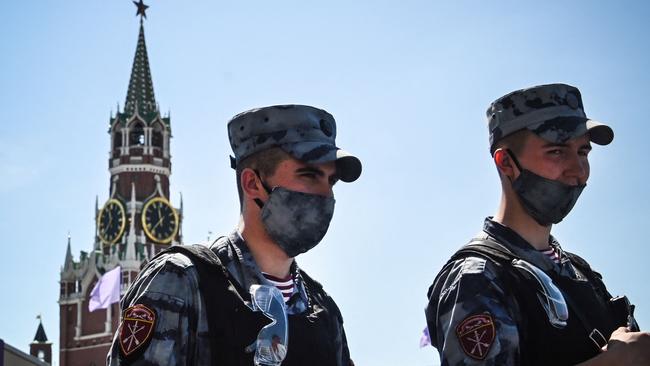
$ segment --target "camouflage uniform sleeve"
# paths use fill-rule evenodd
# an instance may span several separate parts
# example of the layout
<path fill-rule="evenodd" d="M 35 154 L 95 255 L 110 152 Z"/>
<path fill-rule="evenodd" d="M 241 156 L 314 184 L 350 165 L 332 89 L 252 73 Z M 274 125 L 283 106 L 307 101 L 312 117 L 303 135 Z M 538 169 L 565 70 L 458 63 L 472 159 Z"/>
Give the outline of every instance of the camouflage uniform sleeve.
<path fill-rule="evenodd" d="M 183 365 L 196 364 L 196 326 L 200 304 L 197 273 L 189 259 L 181 254 L 168 254 L 155 259 L 139 275 L 129 288 L 121 302 L 122 313 L 120 326 L 115 334 L 112 345 L 107 357 L 107 365 Z M 142 322 L 136 323 L 132 318 L 140 318 L 137 314 L 130 316 L 133 309 L 139 310 L 140 314 L 149 315 L 153 314 L 153 323 Z"/>
<path fill-rule="evenodd" d="M 483 258 L 469 257 L 447 264 L 429 290 L 429 303 L 426 310 L 427 322 L 433 345 L 439 350 L 441 366 L 452 365 L 519 365 L 519 334 L 517 326 L 519 315 L 519 308 L 512 298 L 505 293 L 503 283 L 497 278 L 495 265 Z"/>

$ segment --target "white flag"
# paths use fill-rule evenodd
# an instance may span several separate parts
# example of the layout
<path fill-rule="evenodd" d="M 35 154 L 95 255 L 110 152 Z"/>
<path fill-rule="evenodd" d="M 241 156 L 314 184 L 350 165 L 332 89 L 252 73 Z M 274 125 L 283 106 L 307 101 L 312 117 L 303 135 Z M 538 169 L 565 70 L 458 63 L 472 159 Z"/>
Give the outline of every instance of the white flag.
<path fill-rule="evenodd" d="M 98 309 L 106 309 L 113 303 L 119 302 L 120 298 L 121 276 L 121 269 L 119 266 L 105 273 L 97 282 L 91 292 L 88 306 L 90 313 Z"/>

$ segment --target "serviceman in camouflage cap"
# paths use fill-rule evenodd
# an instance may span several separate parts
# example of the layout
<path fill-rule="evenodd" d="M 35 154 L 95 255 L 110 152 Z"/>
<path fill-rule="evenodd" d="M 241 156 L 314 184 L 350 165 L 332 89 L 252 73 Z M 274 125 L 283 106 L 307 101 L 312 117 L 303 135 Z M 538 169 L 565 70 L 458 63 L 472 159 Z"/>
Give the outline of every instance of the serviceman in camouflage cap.
<path fill-rule="evenodd" d="M 108 358 L 109 365 L 253 365 L 258 356 L 272 357 L 270 365 L 297 366 L 352 366 L 340 311 L 332 298 L 298 266 L 294 258 L 317 245 L 326 233 L 334 210 L 333 186 L 338 180 L 353 182 L 361 175 L 361 160 L 335 146 L 336 124 L 334 118 L 324 110 L 302 105 L 278 105 L 247 111 L 237 115 L 228 123 L 229 140 L 234 153 L 230 165 L 235 169 L 241 209 L 239 226 L 230 234 L 218 239 L 208 247 L 199 245 L 172 247 L 153 259 L 141 272 L 122 300 L 123 317 Z M 280 308 L 284 308 L 288 319 L 287 334 L 261 332 L 274 324 L 263 313 L 254 311 L 252 296 L 257 284 L 281 290 Z M 264 334 L 269 336 L 265 341 L 269 348 L 264 356 L 261 347 Z"/>
<path fill-rule="evenodd" d="M 486 219 L 481 232 L 451 258 L 439 273 L 428 292 L 429 302 L 425 312 L 432 343 L 439 351 L 442 365 L 574 365 L 578 363 L 612 365 L 650 364 L 650 334 L 639 331 L 626 297 L 612 298 L 599 275 L 580 256 L 564 251 L 550 233 L 552 225 L 558 223 L 569 213 L 586 184 L 589 174 L 588 156 L 592 144 L 607 145 L 613 140 L 612 128 L 586 118 L 580 93 L 577 88 L 563 84 L 549 84 L 516 91 L 495 100 L 487 111 L 491 153 L 501 179 L 502 199 L 496 214 Z"/>

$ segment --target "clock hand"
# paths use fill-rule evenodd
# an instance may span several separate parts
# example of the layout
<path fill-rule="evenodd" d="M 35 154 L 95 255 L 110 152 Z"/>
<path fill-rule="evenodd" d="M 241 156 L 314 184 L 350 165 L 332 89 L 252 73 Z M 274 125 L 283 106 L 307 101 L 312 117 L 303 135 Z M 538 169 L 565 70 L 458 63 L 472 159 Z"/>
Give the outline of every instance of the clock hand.
<path fill-rule="evenodd" d="M 107 210 L 108 218 L 107 229 L 111 227 L 112 221 L 112 217 L 111 210 Z"/>
<path fill-rule="evenodd" d="M 160 207 L 159 203 L 157 206 L 156 206 L 159 219 L 156 225 L 156 226 L 160 225 L 163 220 L 163 216 Z"/>
<path fill-rule="evenodd" d="M 163 217 L 160 217 L 160 218 L 156 224 L 157 225 L 154 225 L 151 229 L 151 231 L 155 230 L 155 228 L 159 226 L 162 222 L 163 221 Z"/>

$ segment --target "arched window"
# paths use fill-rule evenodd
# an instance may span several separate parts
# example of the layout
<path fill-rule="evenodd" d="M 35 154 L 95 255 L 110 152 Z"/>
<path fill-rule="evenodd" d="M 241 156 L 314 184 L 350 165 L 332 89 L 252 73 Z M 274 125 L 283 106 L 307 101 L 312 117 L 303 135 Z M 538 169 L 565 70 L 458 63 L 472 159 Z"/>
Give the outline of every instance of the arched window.
<path fill-rule="evenodd" d="M 39 360 L 44 361 L 45 359 L 45 352 L 42 350 L 38 350 L 37 356 Z"/>
<path fill-rule="evenodd" d="M 129 137 L 129 142 L 130 146 L 141 146 L 145 144 L 144 130 L 144 126 L 141 122 L 137 122 L 131 126 L 131 129 Z"/>
<path fill-rule="evenodd" d="M 122 135 L 121 131 L 116 131 L 113 135 L 113 148 L 116 149 L 122 146 Z"/>
<path fill-rule="evenodd" d="M 154 147 L 163 148 L 163 132 L 162 128 L 160 124 L 157 123 L 154 125 L 152 139 L 152 144 Z"/>

